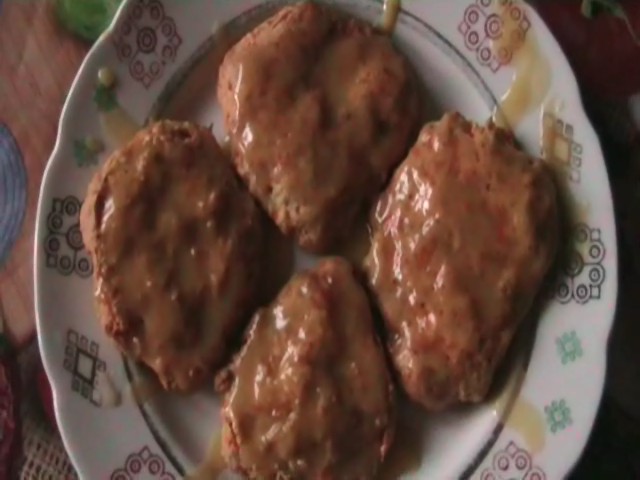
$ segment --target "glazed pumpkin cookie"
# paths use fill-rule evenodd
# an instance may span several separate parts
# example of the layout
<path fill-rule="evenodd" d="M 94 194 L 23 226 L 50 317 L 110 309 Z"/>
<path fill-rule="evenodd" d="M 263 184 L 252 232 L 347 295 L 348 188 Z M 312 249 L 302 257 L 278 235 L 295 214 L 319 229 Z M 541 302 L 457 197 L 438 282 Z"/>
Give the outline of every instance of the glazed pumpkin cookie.
<path fill-rule="evenodd" d="M 106 332 L 125 353 L 149 366 L 157 375 L 165 389 L 184 391 L 198 386 L 228 358 L 230 345 L 252 313 L 262 256 L 263 219 L 257 206 L 241 183 L 209 130 L 187 123 L 161 121 L 138 133 L 131 142 L 110 157 L 91 182 L 81 215 L 81 226 L 85 243 L 92 256 L 95 266 L 96 296 L 102 324 Z"/>
<path fill-rule="evenodd" d="M 323 260 L 311 270 L 296 274 L 269 307 L 259 310 L 252 321 L 243 347 L 228 371 L 218 379 L 222 389 L 227 391 L 223 407 L 223 453 L 231 467 L 252 479 L 301 479 L 309 480 L 332 479 L 372 479 L 392 442 L 395 423 L 394 391 L 383 352 L 374 329 L 369 303 L 364 290 L 356 280 L 351 266 L 339 257 Z"/>
<path fill-rule="evenodd" d="M 485 398 L 497 366 L 502 359 L 518 326 L 528 312 L 556 255 L 559 238 L 559 225 L 556 187 L 548 166 L 518 149 L 511 134 L 492 125 L 485 127 L 475 125 L 456 114 L 446 114 L 442 120 L 424 127 L 416 144 L 396 172 L 390 184 L 379 200 L 371 217 L 372 247 L 365 263 L 369 281 L 383 315 L 388 332 L 388 347 L 403 386 L 410 397 L 429 409 L 437 410 L 459 402 L 478 402 Z"/>
<path fill-rule="evenodd" d="M 419 107 L 417 84 L 412 68 L 386 35 L 376 32 L 371 25 L 333 9 L 315 3 L 303 2 L 284 8 L 247 35 L 227 53 L 219 71 L 218 96 L 230 136 L 234 162 L 239 173 L 253 194 L 283 232 L 294 237 L 303 248 L 316 253 L 325 253 L 350 230 L 355 220 L 379 192 L 394 167 L 404 156 L 418 129 Z"/>

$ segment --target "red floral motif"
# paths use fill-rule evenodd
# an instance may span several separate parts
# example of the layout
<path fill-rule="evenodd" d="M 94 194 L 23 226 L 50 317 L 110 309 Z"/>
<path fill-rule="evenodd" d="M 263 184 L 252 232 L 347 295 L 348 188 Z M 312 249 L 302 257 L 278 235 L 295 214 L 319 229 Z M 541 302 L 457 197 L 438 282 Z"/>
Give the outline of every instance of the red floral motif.
<path fill-rule="evenodd" d="M 477 60 L 481 65 L 489 67 L 493 72 L 497 72 L 501 67 L 510 63 L 514 52 L 521 44 L 530 28 L 531 24 L 524 10 L 511 0 L 476 0 L 474 4 L 469 5 L 465 10 L 463 19 L 458 28 L 459 32 L 464 36 L 465 46 L 471 51 L 476 53 Z M 510 34 L 514 37 L 508 42 L 503 42 L 504 46 L 500 46 L 496 52 L 492 47 L 492 42 L 500 40 L 504 33 L 503 20 L 497 12 L 505 8 L 508 14 L 518 27 Z"/>
<path fill-rule="evenodd" d="M 173 63 L 182 40 L 177 30 L 175 21 L 166 15 L 164 8 L 160 0 L 136 0 L 130 7 L 127 18 L 115 33 L 114 42 L 119 59 L 123 62 L 128 64 L 130 75 L 136 80 L 140 82 L 148 89 L 154 81 L 161 77 L 165 66 L 169 63 Z"/>
<path fill-rule="evenodd" d="M 546 480 L 546 474 L 539 467 L 533 466 L 531 455 L 525 450 L 518 447 L 514 442 L 510 441 L 505 449 L 497 452 L 493 458 L 492 466 L 485 468 L 481 476 L 481 480 Z"/>
<path fill-rule="evenodd" d="M 150 448 L 146 446 L 139 452 L 130 454 L 126 459 L 124 467 L 118 469 L 111 474 L 110 480 L 176 480 L 174 475 L 166 471 L 164 459 L 158 455 L 151 453 Z"/>

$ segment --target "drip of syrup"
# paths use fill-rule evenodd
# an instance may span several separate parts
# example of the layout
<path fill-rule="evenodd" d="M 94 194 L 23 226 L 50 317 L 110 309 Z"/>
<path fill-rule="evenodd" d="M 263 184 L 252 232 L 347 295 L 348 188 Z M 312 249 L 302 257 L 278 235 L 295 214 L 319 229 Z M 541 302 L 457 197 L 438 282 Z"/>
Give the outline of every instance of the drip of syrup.
<path fill-rule="evenodd" d="M 97 371 L 97 390 L 99 398 L 99 406 L 106 408 L 114 408 L 120 406 L 122 402 L 122 397 L 121 392 L 117 389 L 113 380 L 108 372 Z"/>
<path fill-rule="evenodd" d="M 495 55 L 502 58 L 511 54 L 511 65 L 514 70 L 513 77 L 509 90 L 502 98 L 499 106 L 494 110 L 493 119 L 495 124 L 504 128 L 515 129 L 526 116 L 542 104 L 550 88 L 551 82 L 551 70 L 548 60 L 542 52 L 531 28 L 527 31 L 523 30 L 522 23 L 522 14 L 516 16 L 513 12 L 527 10 L 524 6 L 519 5 L 520 2 L 510 2 L 501 6 L 498 13 L 502 23 L 502 34 L 492 42 L 492 48 Z"/>
<path fill-rule="evenodd" d="M 128 143 L 141 128 L 124 109 L 117 105 L 113 110 L 101 114 L 100 119 L 104 133 L 114 147 L 121 147 Z"/>
<path fill-rule="evenodd" d="M 148 402 L 155 397 L 162 393 L 162 388 L 155 380 L 141 376 L 131 382 L 128 388 L 130 396 L 135 402 L 141 405 Z"/>
<path fill-rule="evenodd" d="M 395 436 L 393 443 L 379 472 L 376 476 L 376 480 L 396 480 L 419 470 L 422 464 L 427 428 L 426 423 L 427 415 L 422 411 L 407 404 L 400 404 Z"/>
<path fill-rule="evenodd" d="M 525 375 L 522 355 L 514 360 L 515 365 L 505 386 L 494 402 L 493 408 L 496 416 L 508 427 L 514 430 L 523 438 L 532 454 L 541 451 L 545 443 L 545 424 L 539 409 L 533 405 L 520 394 Z"/>
<path fill-rule="evenodd" d="M 203 462 L 191 473 L 187 474 L 184 478 L 184 480 L 215 480 L 227 469 L 226 464 L 222 455 L 221 446 L 221 433 L 219 432 L 213 435 L 207 454 Z"/>
<path fill-rule="evenodd" d="M 384 0 L 383 12 L 380 29 L 384 33 L 388 35 L 392 35 L 395 29 L 399 13 L 401 9 L 401 0 Z"/>
<path fill-rule="evenodd" d="M 99 117 L 102 128 L 106 138 L 110 141 L 112 147 L 117 148 L 121 147 L 128 143 L 142 127 L 117 103 L 113 94 L 113 90 L 117 84 L 117 80 L 112 70 L 105 66 L 99 69 L 98 76 L 98 81 L 102 88 L 111 93 L 110 97 L 111 101 L 108 107 L 99 108 Z"/>

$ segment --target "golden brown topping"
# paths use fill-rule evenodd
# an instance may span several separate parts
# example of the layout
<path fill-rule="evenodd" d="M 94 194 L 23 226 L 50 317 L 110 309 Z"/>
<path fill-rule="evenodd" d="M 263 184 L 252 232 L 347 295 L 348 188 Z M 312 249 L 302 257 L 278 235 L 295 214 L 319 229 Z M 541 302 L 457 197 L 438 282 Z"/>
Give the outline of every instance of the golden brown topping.
<path fill-rule="evenodd" d="M 220 69 L 218 95 L 229 131 L 235 164 L 241 176 L 282 231 L 295 237 L 304 249 L 325 253 L 339 237 L 345 236 L 357 216 L 386 181 L 391 169 L 400 161 L 417 129 L 419 102 L 412 69 L 385 35 L 375 33 L 370 25 L 314 3 L 300 3 L 285 8 L 251 32 L 229 51 Z"/>
<path fill-rule="evenodd" d="M 242 188 L 209 130 L 186 123 L 162 121 L 141 132 L 126 146 L 112 155 L 91 183 L 82 214 L 82 228 L 87 246 L 92 253 L 96 266 L 97 296 L 104 328 L 124 352 L 144 362 L 156 372 L 165 388 L 183 390 L 199 385 L 227 356 L 230 341 L 244 323 L 249 313 L 257 279 L 262 231 L 260 214 L 252 199 Z"/>
<path fill-rule="evenodd" d="M 378 468 L 390 444 L 394 423 L 393 389 L 383 354 L 374 330 L 368 301 L 363 289 L 356 281 L 348 263 L 340 259 L 326 259 L 310 271 L 295 275 L 270 307 L 259 311 L 253 319 L 245 345 L 231 368 L 232 376 L 223 411 L 226 456 L 233 467 L 256 479 L 371 479 Z"/>
<path fill-rule="evenodd" d="M 473 125 L 457 114 L 447 114 L 441 121 L 424 127 L 417 142 L 381 197 L 372 216 L 372 248 L 367 259 L 368 276 L 384 316 L 389 333 L 389 348 L 402 382 L 409 396 L 431 409 L 439 409 L 460 401 L 481 401 L 486 394 L 496 367 L 502 358 L 516 328 L 528 311 L 555 256 L 559 234 L 556 189 L 547 166 L 517 149 L 510 134 L 492 126 L 484 128 Z"/>

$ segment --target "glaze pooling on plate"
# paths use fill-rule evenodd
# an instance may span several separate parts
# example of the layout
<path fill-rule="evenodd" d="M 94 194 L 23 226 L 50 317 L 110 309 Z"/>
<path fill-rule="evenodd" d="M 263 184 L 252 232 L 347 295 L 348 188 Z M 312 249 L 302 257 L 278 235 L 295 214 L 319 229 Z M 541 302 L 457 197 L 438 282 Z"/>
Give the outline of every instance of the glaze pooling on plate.
<path fill-rule="evenodd" d="M 529 359 L 521 360 L 523 376 L 503 412 L 494 413 L 492 400 L 474 409 L 432 416 L 424 427 L 426 439 L 419 464 L 403 470 L 403 478 L 555 479 L 564 477 L 585 445 L 599 402 L 604 375 L 606 344 L 614 309 L 617 289 L 616 242 L 611 198 L 599 143 L 581 108 L 577 87 L 560 49 L 534 11 L 520 2 L 434 0 L 427 2 L 404 2 L 393 37 L 419 71 L 427 92 L 431 92 L 432 118 L 438 118 L 444 110 L 458 110 L 474 121 L 485 121 L 513 83 L 512 50 L 493 51 L 492 44 L 502 31 L 496 19 L 499 5 L 509 5 L 524 39 L 533 31 L 541 54 L 548 60 L 552 74 L 548 91 L 541 104 L 522 117 L 514 132 L 528 153 L 540 152 L 544 106 L 552 99 L 565 107 L 545 109 L 556 117 L 552 154 L 562 161 L 567 190 L 579 208 L 571 257 L 554 298 L 544 301 Z M 283 2 L 217 0 L 185 2 L 133 0 L 125 2 L 111 29 L 99 40 L 78 75 L 61 120 L 58 142 L 46 171 L 41 192 L 35 249 L 36 291 L 39 337 L 44 362 L 55 392 L 57 417 L 68 450 L 82 478 L 134 478 L 143 472 L 150 478 L 179 478 L 194 469 L 205 456 L 217 423 L 217 398 L 209 391 L 184 399 L 154 394 L 139 406 L 125 393 L 119 406 L 110 409 L 100 408 L 72 390 L 72 375 L 64 367 L 67 330 L 72 330 L 99 344 L 99 355 L 119 392 L 127 392 L 140 375 L 137 366 L 129 366 L 130 381 L 121 356 L 99 329 L 91 303 L 92 281 L 79 274 L 61 274 L 57 266 L 47 266 L 47 239 L 59 239 L 58 258 L 66 256 L 61 269 L 67 273 L 75 251 L 80 258 L 84 253 L 72 235 L 66 238 L 68 218 L 51 231 L 46 220 L 68 196 L 81 202 L 95 165 L 78 166 L 74 158 L 74 141 L 94 137 L 101 140 L 107 149 L 96 156 L 99 162 L 119 143 L 108 122 L 139 126 L 160 110 L 159 99 L 181 99 L 169 109 L 205 125 L 212 123 L 219 140 L 224 137 L 213 85 L 188 102 L 189 74 L 207 48 L 217 42 L 215 34 L 230 25 L 244 31 Z M 114 97 L 121 108 L 99 112 L 92 100 L 98 72 L 104 65 L 112 68 L 118 80 Z M 333 2 L 370 21 L 379 22 L 383 4 L 367 0 L 337 0 Z M 536 412 L 536 427 L 518 425 L 517 412 L 530 407 Z M 143 23 L 131 17 L 139 12 L 158 38 L 150 43 Z M 298 264 L 311 263 L 314 259 L 295 253 Z M 104 455 L 103 445 L 109 443 L 111 453 Z M 125 424 L 129 435 L 118 435 Z M 129 45 L 126 56 L 117 49 Z M 545 435 L 531 436 L 532 428 Z M 104 123 L 100 115 L 115 118 Z M 186 79 L 182 91 L 178 79 Z"/>

